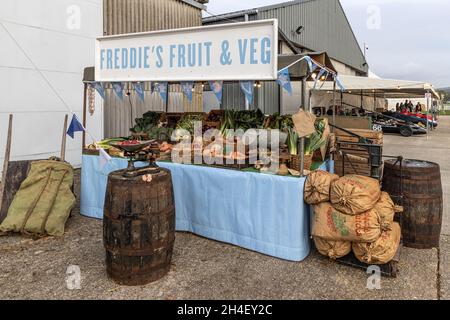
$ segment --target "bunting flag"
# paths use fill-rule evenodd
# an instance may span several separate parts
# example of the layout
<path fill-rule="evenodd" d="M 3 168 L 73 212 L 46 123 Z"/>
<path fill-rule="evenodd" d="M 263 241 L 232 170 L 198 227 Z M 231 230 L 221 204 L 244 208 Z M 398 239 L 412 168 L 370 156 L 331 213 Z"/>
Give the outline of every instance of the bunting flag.
<path fill-rule="evenodd" d="M 144 87 L 143 83 L 139 82 L 134 82 L 133 85 L 134 90 L 135 90 L 137 95 L 142 102 L 144 102 L 145 98 L 145 94 Z"/>
<path fill-rule="evenodd" d="M 307 56 L 306 56 L 303 58 L 307 61 L 310 73 L 311 73 L 315 70 L 316 66 L 312 61 L 311 57 Z"/>
<path fill-rule="evenodd" d="M 98 162 L 99 160 L 99 166 L 102 171 L 106 165 L 113 159 L 111 157 L 104 149 L 100 148 L 99 153 Z"/>
<path fill-rule="evenodd" d="M 181 89 L 184 94 L 188 99 L 191 104 L 192 102 L 193 95 L 193 91 L 194 83 L 192 82 L 181 82 Z"/>
<path fill-rule="evenodd" d="M 91 82 L 91 87 L 93 87 L 98 93 L 102 98 L 103 99 L 105 99 L 105 89 L 102 83 L 98 82 L 93 82 L 92 84 Z"/>
<path fill-rule="evenodd" d="M 290 69 L 286 68 L 284 69 L 283 69 L 278 72 L 278 76 L 277 83 L 284 89 L 288 92 L 289 96 L 292 96 L 292 88 L 290 78 L 289 70 Z"/>
<path fill-rule="evenodd" d="M 67 134 L 68 135 L 73 139 L 74 139 L 74 136 L 75 132 L 84 132 L 85 130 L 84 126 L 80 122 L 75 114 L 73 114 L 73 117 L 70 125 L 68 129 Z"/>
<path fill-rule="evenodd" d="M 253 95 L 254 85 L 254 81 L 241 81 L 240 84 L 241 89 L 245 95 L 246 98 L 249 104 L 251 105 L 253 101 Z"/>
<path fill-rule="evenodd" d="M 325 74 L 326 70 L 325 69 L 321 69 L 318 75 L 317 75 L 315 80 L 313 89 L 316 89 L 318 81 L 319 81 L 321 77 Z"/>
<path fill-rule="evenodd" d="M 156 85 L 155 89 L 159 92 L 160 96 L 165 103 L 167 101 L 168 89 L 168 82 L 161 82 Z"/>
<path fill-rule="evenodd" d="M 211 89 L 215 95 L 220 105 L 222 103 L 223 85 L 223 81 L 209 81 L 209 84 Z"/>
<path fill-rule="evenodd" d="M 335 75 L 335 78 L 336 84 L 340 89 L 341 91 L 345 91 L 345 88 L 341 81 L 340 77 L 337 75 Z"/>
<path fill-rule="evenodd" d="M 124 87 L 123 83 L 119 82 L 113 82 L 115 83 L 111 83 L 114 91 L 118 98 L 122 100 L 123 100 L 123 91 Z"/>

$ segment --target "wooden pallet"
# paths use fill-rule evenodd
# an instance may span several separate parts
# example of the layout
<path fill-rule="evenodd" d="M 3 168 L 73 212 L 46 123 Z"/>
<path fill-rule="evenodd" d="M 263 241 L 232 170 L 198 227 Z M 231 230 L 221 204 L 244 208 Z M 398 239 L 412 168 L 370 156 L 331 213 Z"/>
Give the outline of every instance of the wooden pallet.
<path fill-rule="evenodd" d="M 403 246 L 401 243 L 393 260 L 386 264 L 376 266 L 380 267 L 382 277 L 395 278 L 399 275 L 399 267 L 398 265 L 400 261 L 401 253 Z M 359 261 L 352 252 L 352 253 L 343 258 L 336 260 L 337 263 L 355 268 L 361 269 L 367 271 L 371 265 L 366 264 Z"/>

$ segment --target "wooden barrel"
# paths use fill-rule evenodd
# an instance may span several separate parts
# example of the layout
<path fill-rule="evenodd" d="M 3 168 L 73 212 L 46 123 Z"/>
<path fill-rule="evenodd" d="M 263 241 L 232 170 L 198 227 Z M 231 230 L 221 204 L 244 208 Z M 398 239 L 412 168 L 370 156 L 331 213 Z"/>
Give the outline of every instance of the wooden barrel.
<path fill-rule="evenodd" d="M 400 162 L 396 160 L 387 160 L 384 167 L 383 190 L 389 193 L 396 204 L 400 205 L 404 207 L 404 211 L 401 215 L 400 221 L 402 229 L 403 242 L 405 246 L 420 249 L 426 249 L 439 247 L 441 229 L 442 227 L 443 205 L 443 195 L 441 179 L 440 168 L 438 164 L 424 161 L 414 160 L 404 160 Z"/>
<path fill-rule="evenodd" d="M 169 272 L 175 237 L 175 210 L 174 195 L 170 170 L 155 168 L 145 174 L 132 178 L 124 177 L 125 170 L 113 172 L 109 175 L 105 201 L 103 230 L 107 272 L 108 276 L 116 282 L 123 285 L 143 285 L 158 280 Z"/>

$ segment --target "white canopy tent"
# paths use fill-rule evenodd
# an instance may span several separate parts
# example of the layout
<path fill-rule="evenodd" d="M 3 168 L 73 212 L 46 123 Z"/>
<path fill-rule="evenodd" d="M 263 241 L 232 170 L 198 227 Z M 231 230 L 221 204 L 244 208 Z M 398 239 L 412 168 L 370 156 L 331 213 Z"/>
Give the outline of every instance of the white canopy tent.
<path fill-rule="evenodd" d="M 424 98 L 427 93 L 431 94 L 433 98 L 439 100 L 440 96 L 431 84 L 424 82 L 388 79 L 382 79 L 363 77 L 349 76 L 343 75 L 339 77 L 342 84 L 345 89 L 338 97 L 338 105 L 358 107 L 362 106 L 367 109 L 372 110 L 386 107 L 386 99 L 403 99 Z M 308 84 L 311 91 L 311 105 L 315 107 L 327 107 L 332 106 L 333 87 L 333 83 L 328 81 L 322 82 L 319 81 L 314 90 L 314 82 L 309 81 Z"/>

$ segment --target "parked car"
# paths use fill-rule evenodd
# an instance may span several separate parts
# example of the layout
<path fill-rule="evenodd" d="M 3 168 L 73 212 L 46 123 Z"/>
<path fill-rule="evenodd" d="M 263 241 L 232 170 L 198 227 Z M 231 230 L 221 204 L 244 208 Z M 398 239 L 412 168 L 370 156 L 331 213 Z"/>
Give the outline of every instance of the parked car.
<path fill-rule="evenodd" d="M 400 134 L 405 137 L 408 137 L 419 134 L 426 134 L 427 130 L 420 126 L 409 121 L 402 120 L 394 117 L 389 116 L 385 114 L 375 113 L 371 113 L 373 128 L 375 130 L 379 130 L 385 133 L 393 133 Z"/>
<path fill-rule="evenodd" d="M 387 116 L 391 117 L 408 122 L 410 122 L 415 124 L 420 125 L 426 128 L 428 124 L 428 126 L 432 126 L 435 128 L 438 126 L 437 121 L 429 120 L 427 125 L 427 119 L 425 114 L 425 118 L 420 117 L 410 114 L 399 113 L 397 112 L 386 111 L 386 112 L 382 113 Z"/>

